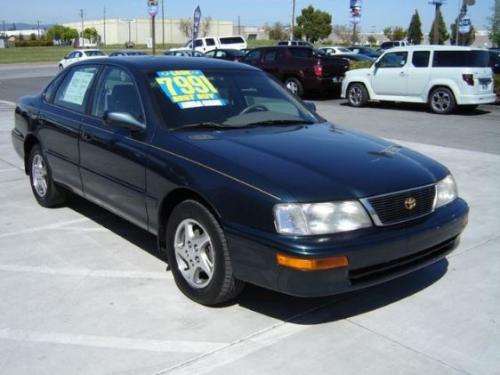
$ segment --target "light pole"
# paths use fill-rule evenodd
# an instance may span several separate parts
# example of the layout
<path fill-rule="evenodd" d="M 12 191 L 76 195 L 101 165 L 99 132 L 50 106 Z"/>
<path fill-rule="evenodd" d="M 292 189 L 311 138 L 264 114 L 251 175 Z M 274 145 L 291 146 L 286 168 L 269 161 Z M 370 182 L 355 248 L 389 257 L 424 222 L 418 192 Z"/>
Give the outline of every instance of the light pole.
<path fill-rule="evenodd" d="M 84 32 L 84 9 L 80 9 L 79 14 L 80 12 L 81 24 L 81 37 L 82 47 L 85 47 Z"/>
<path fill-rule="evenodd" d="M 293 40 L 294 38 L 295 20 L 295 14 L 296 4 L 296 0 L 292 0 L 292 14 L 291 27 L 290 40 Z"/>
<path fill-rule="evenodd" d="M 162 0 L 161 4 L 162 12 L 162 48 L 165 49 L 165 17 L 164 4 L 164 0 Z"/>

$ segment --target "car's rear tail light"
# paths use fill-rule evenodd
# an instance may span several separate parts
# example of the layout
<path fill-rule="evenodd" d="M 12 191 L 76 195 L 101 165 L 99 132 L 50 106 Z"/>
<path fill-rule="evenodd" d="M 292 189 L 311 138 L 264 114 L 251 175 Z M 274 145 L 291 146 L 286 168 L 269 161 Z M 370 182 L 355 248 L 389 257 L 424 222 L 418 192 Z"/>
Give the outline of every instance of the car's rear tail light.
<path fill-rule="evenodd" d="M 323 73 L 323 68 L 321 64 L 319 63 L 314 66 L 314 73 L 316 77 L 322 77 Z"/>
<path fill-rule="evenodd" d="M 347 257 L 343 256 L 326 258 L 311 259 L 292 257 L 281 253 L 277 253 L 276 257 L 278 265 L 285 267 L 290 268 L 296 269 L 304 271 L 325 270 L 346 267 L 350 264 L 349 263 Z"/>
<path fill-rule="evenodd" d="M 463 74 L 463 80 L 470 86 L 474 86 L 474 81 L 473 74 Z"/>

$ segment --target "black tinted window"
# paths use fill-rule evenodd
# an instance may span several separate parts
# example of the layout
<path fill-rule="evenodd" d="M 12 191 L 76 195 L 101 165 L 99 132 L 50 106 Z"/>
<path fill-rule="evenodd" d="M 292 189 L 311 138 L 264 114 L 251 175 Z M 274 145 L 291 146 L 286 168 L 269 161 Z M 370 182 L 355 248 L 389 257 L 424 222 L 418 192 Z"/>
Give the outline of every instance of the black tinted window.
<path fill-rule="evenodd" d="M 486 51 L 435 51 L 433 59 L 433 66 L 436 67 L 489 67 L 489 53 Z"/>
<path fill-rule="evenodd" d="M 195 40 L 195 47 L 202 47 L 203 45 L 203 41 L 201 40 Z"/>
<path fill-rule="evenodd" d="M 222 44 L 233 44 L 244 43 L 244 40 L 240 37 L 222 37 L 224 38 L 220 38 L 221 45 Z"/>
<path fill-rule="evenodd" d="M 278 52 L 275 50 L 270 50 L 272 51 L 267 51 L 264 56 L 264 62 L 271 63 L 269 62 L 274 62 L 277 60 L 277 56 Z"/>
<path fill-rule="evenodd" d="M 429 66 L 430 52 L 428 51 L 414 51 L 412 59 L 412 63 L 414 67 L 427 67 Z"/>
<path fill-rule="evenodd" d="M 51 103 L 52 103 L 53 100 L 57 89 L 63 80 L 65 76 L 64 72 L 63 74 L 60 74 L 57 78 L 53 80 L 47 88 L 45 92 L 44 98 L 46 102 Z"/>
<path fill-rule="evenodd" d="M 245 61 L 256 62 L 258 62 L 260 59 L 261 55 L 261 51 L 259 50 L 252 50 L 254 51 L 250 51 L 245 57 Z"/>
<path fill-rule="evenodd" d="M 213 38 L 207 38 L 206 41 L 206 45 L 209 46 L 214 46 L 215 44 L 215 42 Z"/>
<path fill-rule="evenodd" d="M 380 59 L 378 64 L 380 68 L 400 68 L 406 65 L 408 54 L 407 52 L 393 52 L 391 53 L 387 53 Z"/>
<path fill-rule="evenodd" d="M 85 113 L 85 105 L 89 90 L 90 89 L 98 71 L 97 67 L 82 66 L 72 69 L 65 77 L 63 82 L 58 89 L 54 100 L 54 104 L 69 109 L 82 113 Z"/>
<path fill-rule="evenodd" d="M 312 49 L 306 48 L 290 48 L 290 52 L 292 56 L 299 58 L 308 58 L 312 57 L 313 51 Z"/>
<path fill-rule="evenodd" d="M 97 117 L 102 118 L 105 112 L 110 112 L 127 113 L 131 115 L 139 121 L 143 121 L 141 105 L 137 90 L 133 81 L 129 74 L 123 70 L 118 68 L 107 68 L 99 83 L 94 100 L 92 115 Z"/>

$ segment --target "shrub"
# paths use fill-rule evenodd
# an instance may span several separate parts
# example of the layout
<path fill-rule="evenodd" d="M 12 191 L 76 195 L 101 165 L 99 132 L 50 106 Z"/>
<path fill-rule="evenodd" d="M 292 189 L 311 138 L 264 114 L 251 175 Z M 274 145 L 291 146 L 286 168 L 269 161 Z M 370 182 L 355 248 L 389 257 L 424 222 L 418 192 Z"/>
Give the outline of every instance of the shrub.
<path fill-rule="evenodd" d="M 350 70 L 360 69 L 365 68 L 369 68 L 372 64 L 372 62 L 368 61 L 351 61 L 350 64 Z"/>
<path fill-rule="evenodd" d="M 19 40 L 15 41 L 15 47 L 40 47 L 53 46 L 53 42 L 52 41 L 44 40 Z"/>

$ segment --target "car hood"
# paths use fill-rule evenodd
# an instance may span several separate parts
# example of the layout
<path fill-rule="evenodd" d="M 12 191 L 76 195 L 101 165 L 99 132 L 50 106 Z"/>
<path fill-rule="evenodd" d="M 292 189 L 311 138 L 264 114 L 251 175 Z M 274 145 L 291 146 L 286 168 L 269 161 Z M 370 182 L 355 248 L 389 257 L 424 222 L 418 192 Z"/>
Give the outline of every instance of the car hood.
<path fill-rule="evenodd" d="M 353 76 L 357 76 L 357 77 L 366 75 L 370 72 L 370 68 L 363 68 L 359 69 L 354 69 L 346 72 L 346 77 Z"/>
<path fill-rule="evenodd" d="M 366 197 L 431 184 L 445 177 L 448 172 L 445 167 L 429 158 L 409 149 L 375 137 L 323 123 L 309 126 L 263 127 L 243 130 L 199 131 L 179 131 L 175 133 L 179 139 L 192 145 L 190 157 L 208 166 L 275 195 L 286 201 L 300 201 L 305 202 L 342 200 Z"/>

